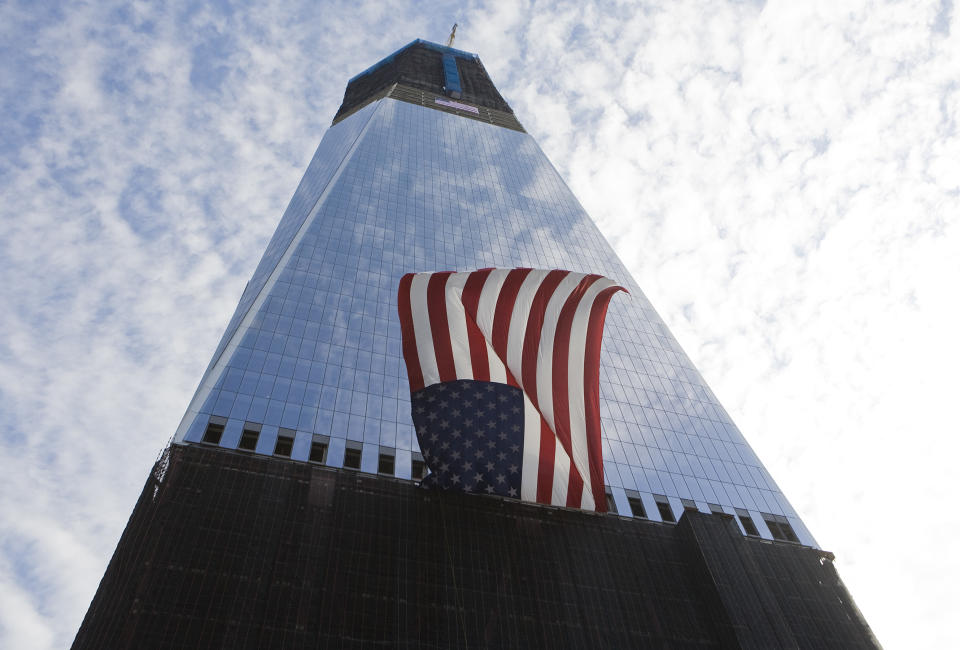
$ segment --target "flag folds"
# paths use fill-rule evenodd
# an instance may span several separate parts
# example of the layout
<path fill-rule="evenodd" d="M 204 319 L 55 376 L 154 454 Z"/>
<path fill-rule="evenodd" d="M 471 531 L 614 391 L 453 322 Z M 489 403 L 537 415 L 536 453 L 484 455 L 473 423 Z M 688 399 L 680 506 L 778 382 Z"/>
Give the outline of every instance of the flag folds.
<path fill-rule="evenodd" d="M 424 460 L 432 472 L 424 479 L 424 485 L 520 498 L 527 501 L 601 511 L 606 511 L 600 432 L 599 393 L 599 362 L 604 316 L 611 296 L 624 288 L 599 275 L 522 268 L 408 274 L 401 278 L 398 295 L 403 351 L 410 383 L 412 415 Z"/>

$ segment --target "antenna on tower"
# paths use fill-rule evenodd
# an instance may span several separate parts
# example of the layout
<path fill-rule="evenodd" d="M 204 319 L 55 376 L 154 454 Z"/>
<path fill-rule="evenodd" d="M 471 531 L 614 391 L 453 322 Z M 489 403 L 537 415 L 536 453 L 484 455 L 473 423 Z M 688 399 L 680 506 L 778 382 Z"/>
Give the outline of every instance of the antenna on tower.
<path fill-rule="evenodd" d="M 458 26 L 456 22 L 453 26 L 450 34 L 446 44 L 447 47 L 452 47 L 456 34 L 457 26 Z"/>

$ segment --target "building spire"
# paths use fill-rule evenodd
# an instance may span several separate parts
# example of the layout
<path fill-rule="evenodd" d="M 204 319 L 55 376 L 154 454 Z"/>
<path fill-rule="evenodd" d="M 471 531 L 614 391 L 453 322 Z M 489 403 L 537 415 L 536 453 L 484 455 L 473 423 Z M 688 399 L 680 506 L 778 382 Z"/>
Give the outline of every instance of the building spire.
<path fill-rule="evenodd" d="M 447 47 L 452 47 L 456 35 L 457 25 L 459 24 L 455 23 L 452 28 L 451 32 L 447 41 L 446 44 Z"/>

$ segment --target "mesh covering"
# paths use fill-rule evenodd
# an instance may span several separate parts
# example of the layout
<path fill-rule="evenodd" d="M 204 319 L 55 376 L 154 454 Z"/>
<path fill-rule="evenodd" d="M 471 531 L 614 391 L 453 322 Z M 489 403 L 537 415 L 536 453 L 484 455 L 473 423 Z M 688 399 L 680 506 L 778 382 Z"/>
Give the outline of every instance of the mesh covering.
<path fill-rule="evenodd" d="M 829 561 L 815 548 L 743 538 L 730 516 L 686 513 L 678 526 L 529 505 L 482 496 L 430 492 L 409 482 L 196 445 L 173 446 L 152 472 L 75 640 L 74 648 L 297 648 L 398 647 L 440 648 L 619 647 L 876 647 L 876 643 Z"/>

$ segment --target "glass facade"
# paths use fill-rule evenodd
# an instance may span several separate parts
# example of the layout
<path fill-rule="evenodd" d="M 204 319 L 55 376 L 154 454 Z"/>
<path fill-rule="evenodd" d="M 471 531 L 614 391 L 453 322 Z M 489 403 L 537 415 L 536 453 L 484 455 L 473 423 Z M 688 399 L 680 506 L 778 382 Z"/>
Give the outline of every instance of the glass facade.
<path fill-rule="evenodd" d="M 295 460 L 319 462 L 336 467 L 358 463 L 360 471 L 409 479 L 419 456 L 411 418 L 396 302 L 399 278 L 411 271 L 469 271 L 491 266 L 553 268 L 607 275 L 630 290 L 611 300 L 604 333 L 600 386 L 606 480 L 618 513 L 631 517 L 633 501 L 649 519 L 661 520 L 664 503 L 676 519 L 691 502 L 701 511 L 747 512 L 761 537 L 774 537 L 765 521 L 786 521 L 802 543 L 815 546 L 813 538 L 619 259 L 529 134 L 384 96 L 329 128 L 245 291 L 177 433 L 176 441 L 201 444 L 211 422 L 221 429 L 205 443 L 236 450 L 247 431 L 257 431 L 254 453 L 272 455 L 279 448 Z"/>

